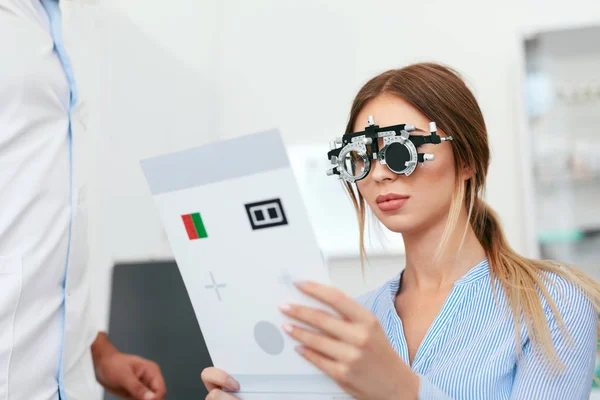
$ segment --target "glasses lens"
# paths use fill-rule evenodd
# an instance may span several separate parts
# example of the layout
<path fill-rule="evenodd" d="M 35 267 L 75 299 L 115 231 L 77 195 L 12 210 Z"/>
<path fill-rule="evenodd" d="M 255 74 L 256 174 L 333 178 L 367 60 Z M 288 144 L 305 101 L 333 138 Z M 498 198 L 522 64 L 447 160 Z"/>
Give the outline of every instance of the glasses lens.
<path fill-rule="evenodd" d="M 344 157 L 343 162 L 344 168 L 347 174 L 353 177 L 358 178 L 365 174 L 366 162 L 366 157 L 363 152 L 353 151 L 349 151 Z"/>
<path fill-rule="evenodd" d="M 392 171 L 399 174 L 408 168 L 407 167 L 406 162 L 410 161 L 410 152 L 408 148 L 404 145 L 398 142 L 394 142 L 387 146 L 385 153 L 385 159 L 388 166 Z"/>

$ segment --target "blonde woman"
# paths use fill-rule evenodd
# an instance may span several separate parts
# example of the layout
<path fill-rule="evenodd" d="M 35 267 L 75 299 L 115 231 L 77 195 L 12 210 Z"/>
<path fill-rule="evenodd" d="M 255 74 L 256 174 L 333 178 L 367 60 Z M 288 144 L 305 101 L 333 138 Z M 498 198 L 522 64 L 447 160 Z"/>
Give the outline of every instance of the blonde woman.
<path fill-rule="evenodd" d="M 534 260 L 517 255 L 508 245 L 496 215 L 482 199 L 490 157 L 485 121 L 475 98 L 457 73 L 442 65 L 422 63 L 378 75 L 365 84 L 354 100 L 346 130 L 347 135 L 366 130 L 366 125 L 383 127 L 411 124 L 411 136 L 427 136 L 432 120 L 436 123 L 438 140 L 418 140 L 419 166 L 407 175 L 394 170 L 393 153 L 397 156 L 404 151 L 397 146 L 382 163 L 377 156 L 367 162 L 358 156 L 345 158 L 364 176 L 346 183 L 356 208 L 359 226 L 363 232 L 367 209 L 390 230 L 402 234 L 406 251 L 406 269 L 381 287 L 356 299 L 349 298 L 337 289 L 312 282 L 297 283 L 300 290 L 334 308 L 339 316 L 290 303 L 280 306 L 283 313 L 316 329 L 306 330 L 297 325 L 287 325 L 282 328 L 299 343 L 298 352 L 332 378 L 348 393 L 357 399 L 380 400 L 405 399 L 587 399 L 591 391 L 595 360 L 600 292 L 598 284 L 575 268 L 559 262 Z M 203 371 L 202 378 L 211 399 L 232 399 L 239 386 L 226 372 L 212 367 Z M 387 144 L 379 137 L 377 148 Z"/>

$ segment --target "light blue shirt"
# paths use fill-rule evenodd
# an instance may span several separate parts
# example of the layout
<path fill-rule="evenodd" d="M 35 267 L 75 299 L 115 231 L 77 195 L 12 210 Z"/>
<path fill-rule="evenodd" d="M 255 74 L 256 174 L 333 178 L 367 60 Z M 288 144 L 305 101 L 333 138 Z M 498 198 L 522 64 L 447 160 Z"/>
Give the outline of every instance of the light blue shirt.
<path fill-rule="evenodd" d="M 517 361 L 516 338 L 512 316 L 506 310 L 510 310 L 498 280 L 495 286 L 498 299 L 496 304 L 492 289 L 489 264 L 485 259 L 454 284 L 452 291 L 425 336 L 416 354 L 411 369 L 421 377 L 420 400 L 455 399 L 560 399 L 579 400 L 588 399 L 591 391 L 594 371 L 597 339 L 597 314 L 592 304 L 574 285 L 555 275 L 550 275 L 555 288 L 550 285 L 549 290 L 572 338 L 572 343 L 564 336 L 547 303 L 543 302 L 545 312 L 550 324 L 551 335 L 558 355 L 566 367 L 559 373 L 553 373 L 546 364 L 533 354 L 531 343 L 523 327 L 521 339 L 522 361 Z M 402 273 L 378 289 L 361 296 L 357 299 L 376 315 L 396 352 L 408 365 L 409 357 L 403 327 L 394 305 Z"/>

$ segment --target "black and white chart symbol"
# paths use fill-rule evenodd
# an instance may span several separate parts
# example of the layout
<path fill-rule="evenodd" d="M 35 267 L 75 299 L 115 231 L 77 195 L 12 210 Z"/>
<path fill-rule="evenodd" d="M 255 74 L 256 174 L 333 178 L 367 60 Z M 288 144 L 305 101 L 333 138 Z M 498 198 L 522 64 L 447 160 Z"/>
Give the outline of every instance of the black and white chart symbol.
<path fill-rule="evenodd" d="M 286 225 L 288 224 L 287 218 L 285 214 L 281 200 L 278 198 L 245 204 L 246 209 L 252 229 L 254 230 Z"/>

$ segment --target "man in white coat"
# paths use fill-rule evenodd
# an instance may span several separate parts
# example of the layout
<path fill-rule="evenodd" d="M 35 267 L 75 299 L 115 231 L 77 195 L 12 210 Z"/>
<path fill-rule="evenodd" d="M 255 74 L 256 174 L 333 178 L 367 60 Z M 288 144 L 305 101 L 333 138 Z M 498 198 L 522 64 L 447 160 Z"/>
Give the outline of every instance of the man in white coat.
<path fill-rule="evenodd" d="M 90 286 L 86 255 L 85 172 L 85 147 L 86 133 L 80 120 L 76 79 L 62 36 L 61 11 L 57 0 L 0 0 L 0 400 L 95 400 L 98 392 L 94 388 L 96 380 L 111 392 L 128 399 L 163 399 L 166 389 L 160 369 L 154 362 L 119 352 L 95 326 L 89 306 Z"/>

